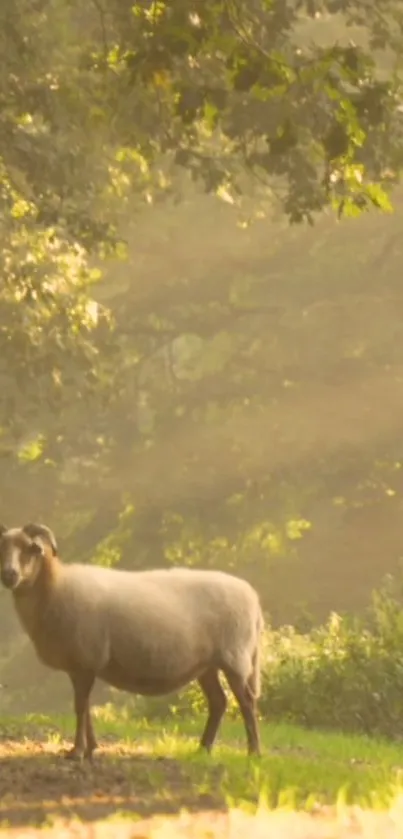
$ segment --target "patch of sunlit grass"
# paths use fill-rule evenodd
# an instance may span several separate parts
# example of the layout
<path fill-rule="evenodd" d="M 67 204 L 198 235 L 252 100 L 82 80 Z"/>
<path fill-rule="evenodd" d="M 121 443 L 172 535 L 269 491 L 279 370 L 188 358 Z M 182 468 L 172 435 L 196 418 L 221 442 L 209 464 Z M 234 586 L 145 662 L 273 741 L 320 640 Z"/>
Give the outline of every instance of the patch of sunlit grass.
<path fill-rule="evenodd" d="M 224 722 L 215 748 L 210 756 L 198 750 L 198 740 L 205 721 L 200 718 L 161 723 L 136 719 L 111 707 L 95 710 L 95 723 L 101 748 L 94 761 L 95 772 L 98 760 L 104 767 L 122 765 L 122 772 L 136 785 L 141 771 L 141 782 L 158 801 L 159 811 L 165 802 L 181 802 L 181 783 L 189 801 L 189 791 L 197 801 L 207 798 L 217 808 L 239 809 L 252 814 L 258 808 L 302 809 L 309 812 L 326 805 L 358 805 L 376 810 L 387 809 L 403 790 L 403 748 L 401 744 L 359 736 L 348 736 L 331 732 L 309 731 L 287 724 L 261 724 L 263 755 L 260 759 L 247 757 L 245 750 L 245 736 L 241 722 L 229 719 Z M 22 745 L 29 738 L 44 745 L 45 751 L 55 753 L 71 738 L 74 728 L 74 718 L 69 716 L 39 717 L 30 716 L 19 719 L 0 720 L 3 731 L 11 731 L 14 740 L 19 731 Z M 179 770 L 173 782 L 172 771 L 173 765 Z M 142 756 L 141 768 L 135 760 Z"/>

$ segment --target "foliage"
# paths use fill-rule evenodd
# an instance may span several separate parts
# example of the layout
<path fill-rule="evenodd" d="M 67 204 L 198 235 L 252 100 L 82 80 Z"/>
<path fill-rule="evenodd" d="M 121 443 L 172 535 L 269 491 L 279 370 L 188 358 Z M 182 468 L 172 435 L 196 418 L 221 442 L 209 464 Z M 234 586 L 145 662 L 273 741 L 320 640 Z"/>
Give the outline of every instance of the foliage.
<path fill-rule="evenodd" d="M 374 593 L 372 604 L 365 619 L 355 619 L 333 613 L 327 623 L 303 637 L 292 631 L 275 633 L 268 638 L 268 651 L 261 708 L 264 716 L 285 718 L 305 725 L 400 738 L 403 732 L 401 701 L 403 686 L 403 660 L 402 656 L 403 626 L 401 587 L 389 579 L 382 590 Z"/>
<path fill-rule="evenodd" d="M 60 460 L 59 452 L 66 428 L 72 418 L 74 402 L 81 399 L 90 404 L 99 384 L 98 335 L 109 331 L 109 315 L 100 309 L 91 297 L 91 289 L 101 272 L 88 262 L 88 249 L 102 237 L 107 240 L 109 231 L 92 207 L 95 182 L 100 192 L 106 189 L 109 178 L 107 154 L 103 159 L 95 154 L 95 135 L 98 140 L 97 151 L 103 148 L 99 128 L 95 131 L 88 110 L 83 74 L 78 72 L 78 55 L 68 10 L 57 2 L 32 5 L 23 1 L 17 4 L 4 4 L 0 12 L 2 64 L 0 95 L 2 103 L 0 154 L 0 195 L 1 281 L 0 285 L 1 349 L 0 377 L 2 385 L 0 411 L 1 454 L 8 471 L 11 492 L 22 459 L 27 482 L 41 457 L 45 482 Z M 68 432 L 76 437 L 77 427 L 73 420 Z"/>
<path fill-rule="evenodd" d="M 253 174 L 278 200 L 291 221 L 313 220 L 314 215 L 330 203 L 340 212 L 354 213 L 373 205 L 387 210 L 389 201 L 383 187 L 394 181 L 402 163 L 400 98 L 401 94 L 400 63 L 402 9 L 396 0 L 387 0 L 379 11 L 361 0 L 342 3 L 326 2 L 297 2 L 284 4 L 283 0 L 214 2 L 201 9 L 186 0 L 135 3 L 133 7 L 124 0 L 115 0 L 106 33 L 107 55 L 97 54 L 96 63 L 108 66 L 140 110 L 143 124 L 154 127 L 148 139 L 136 128 L 132 136 L 146 158 L 160 149 L 173 155 L 176 162 L 204 181 L 205 188 L 233 201 L 246 190 L 245 171 Z M 354 23 L 360 33 L 357 43 L 347 37 L 323 45 L 314 40 L 323 19 L 331 32 L 342 22 L 350 28 Z M 389 58 L 389 75 L 380 77 L 380 61 L 386 50 Z"/>
<path fill-rule="evenodd" d="M 279 565 L 286 578 L 299 570 L 312 594 L 306 556 L 320 526 L 319 504 L 341 519 L 386 497 L 390 508 L 402 490 L 400 429 L 387 423 L 400 412 L 393 401 L 386 421 L 374 408 L 398 399 L 401 355 L 399 216 L 359 219 L 337 229 L 324 214 L 313 231 L 286 228 L 266 217 L 254 230 L 234 228 L 233 204 L 240 197 L 252 216 L 281 207 L 286 220 L 312 219 L 318 210 L 334 206 L 337 212 L 387 204 L 387 186 L 397 180 L 401 165 L 400 54 L 400 3 L 386 0 L 376 8 L 364 2 L 324 3 L 214 3 L 196 11 L 190 2 L 82 4 L 49 0 L 33 4 L 21 0 L 0 10 L 0 43 L 2 48 L 0 160 L 0 349 L 0 451 L 2 458 L 2 519 L 41 518 L 56 530 L 64 557 L 135 567 L 175 563 L 219 565 L 246 575 L 259 587 L 266 605 L 279 605 L 278 623 L 304 586 L 299 578 L 293 588 L 275 580 Z M 192 178 L 224 201 L 200 204 Z M 123 253 L 119 237 L 127 235 L 127 264 L 111 258 Z M 340 376 L 346 385 L 349 408 L 343 415 Z M 385 256 L 395 249 L 393 267 Z M 371 261 L 376 265 L 363 287 Z M 348 43 L 353 24 L 356 44 Z"/>

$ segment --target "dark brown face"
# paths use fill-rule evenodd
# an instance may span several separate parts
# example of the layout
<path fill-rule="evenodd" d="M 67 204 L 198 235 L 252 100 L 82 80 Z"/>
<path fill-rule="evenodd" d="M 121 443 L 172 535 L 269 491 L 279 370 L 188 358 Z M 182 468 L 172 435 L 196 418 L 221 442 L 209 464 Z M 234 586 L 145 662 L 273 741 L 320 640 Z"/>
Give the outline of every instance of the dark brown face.
<path fill-rule="evenodd" d="M 44 553 L 44 549 L 40 542 L 32 540 L 21 529 L 11 529 L 1 533 L 0 538 L 0 579 L 4 587 L 10 590 L 15 590 L 24 582 L 35 578 L 40 566 L 40 560 Z"/>

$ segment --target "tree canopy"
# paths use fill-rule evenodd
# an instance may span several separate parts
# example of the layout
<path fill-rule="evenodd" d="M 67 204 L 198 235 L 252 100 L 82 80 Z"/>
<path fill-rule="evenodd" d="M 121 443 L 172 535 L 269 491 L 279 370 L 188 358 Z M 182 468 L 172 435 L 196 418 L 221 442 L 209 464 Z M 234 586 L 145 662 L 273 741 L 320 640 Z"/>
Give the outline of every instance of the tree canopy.
<path fill-rule="evenodd" d="M 403 11 L 399 0 L 229 0 L 202 4 L 185 0 L 164 2 L 17 0 L 0 8 L 0 155 L 1 249 L 0 422 L 4 519 L 41 518 L 58 530 L 66 556 L 138 567 L 148 563 L 217 563 L 244 571 L 270 592 L 264 581 L 273 559 L 281 556 L 282 574 L 329 519 L 379 504 L 399 494 L 400 442 L 400 378 L 403 368 L 400 344 L 401 194 L 397 186 L 403 161 L 402 47 Z M 395 215 L 362 211 L 391 209 L 394 187 Z"/>
<path fill-rule="evenodd" d="M 266 191 L 276 198 L 291 221 L 312 220 L 313 214 L 331 203 L 340 212 L 366 208 L 367 204 L 385 205 L 387 199 L 380 187 L 394 181 L 401 165 L 401 52 L 402 10 L 396 0 L 374 5 L 366 0 L 347 2 L 284 2 L 280 0 L 230 0 L 203 5 L 181 0 L 171 3 L 128 3 L 116 0 L 110 30 L 105 28 L 106 52 L 105 63 L 114 66 L 130 100 L 149 132 L 140 148 L 147 158 L 154 150 L 172 153 L 176 162 L 186 167 L 212 191 L 244 192 L 246 174 L 251 172 Z M 310 37 L 309 17 L 318 23 L 325 18 L 329 31 L 339 29 L 341 14 L 346 36 L 321 46 Z M 348 38 L 348 28 L 353 24 L 361 29 L 359 44 Z M 138 143 L 138 124 L 136 119 L 130 143 Z M 388 63 L 387 75 L 381 71 L 386 52 Z M 139 102 L 139 89 L 144 93 Z"/>

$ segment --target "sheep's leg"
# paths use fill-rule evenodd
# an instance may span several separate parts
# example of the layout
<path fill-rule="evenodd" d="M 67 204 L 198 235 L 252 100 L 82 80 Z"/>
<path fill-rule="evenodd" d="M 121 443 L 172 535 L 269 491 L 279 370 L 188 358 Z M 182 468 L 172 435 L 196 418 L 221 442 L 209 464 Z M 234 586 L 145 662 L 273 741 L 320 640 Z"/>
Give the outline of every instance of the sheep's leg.
<path fill-rule="evenodd" d="M 88 735 L 88 720 L 90 712 L 89 704 L 90 694 L 96 679 L 90 674 L 78 673 L 69 673 L 72 684 L 74 693 L 74 704 L 76 719 L 76 729 L 74 745 L 65 755 L 68 759 L 79 760 L 88 755 L 89 748 Z"/>
<path fill-rule="evenodd" d="M 89 703 L 88 704 L 86 718 L 86 732 L 87 744 L 85 754 L 86 757 L 91 760 L 93 752 L 96 750 L 98 744 L 97 743 L 93 727 L 90 710 Z"/>
<path fill-rule="evenodd" d="M 260 742 L 257 719 L 256 706 L 256 699 L 250 687 L 244 680 L 239 673 L 227 668 L 224 671 L 230 688 L 235 696 L 241 712 L 245 726 L 247 738 L 248 752 L 250 754 L 260 755 Z"/>
<path fill-rule="evenodd" d="M 207 672 L 197 680 L 208 704 L 208 717 L 200 742 L 200 748 L 210 751 L 215 740 L 220 723 L 227 706 L 227 700 L 223 689 L 219 680 L 217 671 L 213 670 Z"/>

